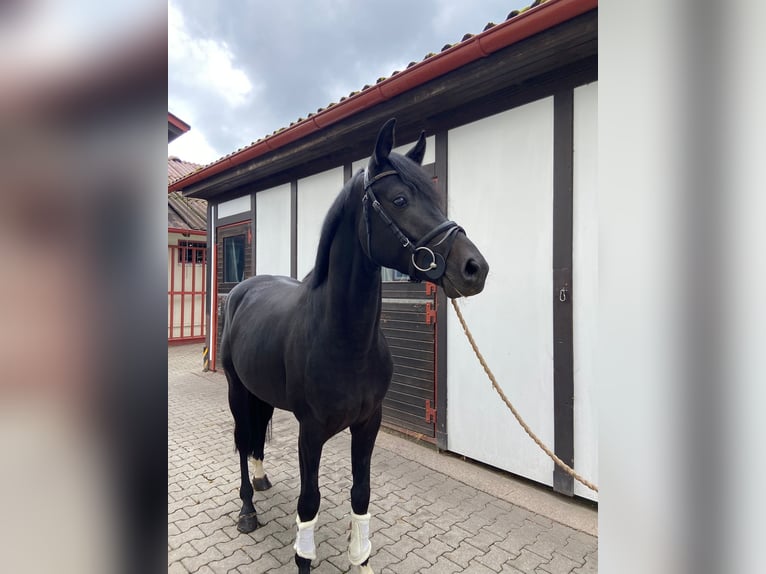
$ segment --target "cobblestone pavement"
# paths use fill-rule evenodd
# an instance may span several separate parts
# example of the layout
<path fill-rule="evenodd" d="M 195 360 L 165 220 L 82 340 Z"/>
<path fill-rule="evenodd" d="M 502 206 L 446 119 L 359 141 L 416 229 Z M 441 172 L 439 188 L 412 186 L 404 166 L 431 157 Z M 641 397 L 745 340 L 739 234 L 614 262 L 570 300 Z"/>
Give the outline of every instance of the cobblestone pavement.
<path fill-rule="evenodd" d="M 520 489 L 513 479 L 450 455 L 438 454 L 432 448 L 381 431 L 373 457 L 370 512 L 373 549 L 370 562 L 376 574 L 449 573 L 495 573 L 584 574 L 597 572 L 596 511 L 535 488 L 532 497 L 546 513 L 509 502 Z M 201 373 L 201 344 L 168 347 L 168 573 L 295 573 L 293 545 L 299 480 L 297 453 L 297 423 L 290 412 L 274 411 L 272 441 L 267 443 L 264 467 L 274 487 L 268 491 L 255 493 L 254 501 L 262 526 L 249 535 L 237 532 L 236 519 L 240 508 L 238 457 L 233 445 L 233 423 L 227 406 L 225 377 L 220 373 Z M 331 439 L 324 448 L 320 471 L 321 504 L 316 532 L 317 555 L 312 571 L 321 574 L 353 572 L 346 557 L 351 488 L 350 435 L 347 431 Z"/>

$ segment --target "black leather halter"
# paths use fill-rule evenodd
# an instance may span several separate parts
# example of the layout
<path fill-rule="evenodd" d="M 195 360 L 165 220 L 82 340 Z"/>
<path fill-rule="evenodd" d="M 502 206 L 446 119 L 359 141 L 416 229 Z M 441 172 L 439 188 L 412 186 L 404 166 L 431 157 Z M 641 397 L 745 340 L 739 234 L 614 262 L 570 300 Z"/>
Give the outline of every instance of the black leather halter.
<path fill-rule="evenodd" d="M 399 241 L 403 248 L 407 248 L 411 253 L 410 271 L 409 275 L 414 280 L 421 280 L 420 274 L 429 280 L 434 281 L 442 277 L 446 270 L 446 261 L 458 232 L 465 232 L 455 221 L 446 220 L 435 227 L 414 244 L 384 210 L 372 190 L 372 185 L 382 178 L 393 175 L 400 175 L 394 170 L 384 171 L 369 179 L 368 169 L 364 170 L 364 194 L 362 200 L 366 226 L 367 240 L 367 253 L 371 260 L 377 264 L 371 252 L 371 218 L 369 208 L 369 204 L 379 215 Z M 444 255 L 435 251 L 427 245 L 443 232 L 444 236 L 431 247 L 445 244 Z"/>

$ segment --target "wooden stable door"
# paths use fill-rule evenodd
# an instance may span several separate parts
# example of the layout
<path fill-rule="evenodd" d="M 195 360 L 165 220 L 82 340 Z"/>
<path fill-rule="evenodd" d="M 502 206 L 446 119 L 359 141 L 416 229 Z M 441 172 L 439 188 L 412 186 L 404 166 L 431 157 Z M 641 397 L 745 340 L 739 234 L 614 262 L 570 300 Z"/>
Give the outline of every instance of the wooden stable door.
<path fill-rule="evenodd" d="M 383 281 L 383 292 L 381 325 L 393 357 L 394 371 L 391 385 L 383 403 L 383 425 L 433 442 L 436 438 L 436 286 L 430 283 L 411 283 L 399 274 L 390 270 L 384 270 L 384 278 L 397 274 L 399 281 Z"/>
<path fill-rule="evenodd" d="M 218 227 L 216 237 L 216 349 L 220 349 L 220 340 L 223 327 L 223 312 L 226 299 L 228 294 L 235 285 L 254 275 L 253 254 L 252 244 L 253 240 L 251 221 L 249 220 L 229 225 Z M 220 362 L 216 351 L 216 362 L 215 369 L 220 368 Z"/>

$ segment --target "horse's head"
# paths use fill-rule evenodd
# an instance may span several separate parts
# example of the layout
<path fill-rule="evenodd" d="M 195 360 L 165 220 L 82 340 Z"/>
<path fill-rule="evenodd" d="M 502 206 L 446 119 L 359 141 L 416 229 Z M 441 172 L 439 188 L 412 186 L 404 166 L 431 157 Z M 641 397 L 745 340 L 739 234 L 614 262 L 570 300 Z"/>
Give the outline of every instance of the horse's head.
<path fill-rule="evenodd" d="M 380 129 L 374 151 L 364 175 L 363 214 L 359 226 L 359 236 L 366 253 L 378 265 L 393 268 L 415 279 L 431 281 L 443 287 L 448 297 L 470 296 L 482 291 L 489 268 L 488 264 L 477 248 L 467 237 L 463 229 L 445 217 L 446 199 L 444 191 L 439 191 L 421 165 L 426 147 L 425 134 L 421 134 L 416 144 L 404 156 L 392 152 L 395 120 L 391 119 Z"/>

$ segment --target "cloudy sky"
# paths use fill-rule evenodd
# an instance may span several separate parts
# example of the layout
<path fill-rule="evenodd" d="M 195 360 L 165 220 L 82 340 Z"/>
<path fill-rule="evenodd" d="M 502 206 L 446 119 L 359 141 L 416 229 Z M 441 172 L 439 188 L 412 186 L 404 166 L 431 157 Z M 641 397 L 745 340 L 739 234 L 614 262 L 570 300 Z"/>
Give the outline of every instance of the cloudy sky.
<path fill-rule="evenodd" d="M 530 4 L 533 0 L 478 0 L 470 3 L 457 0 L 291 0 L 230 0 L 222 3 L 205 0 L 169 0 L 169 40 L 168 109 L 192 126 L 190 131 L 169 145 L 169 154 L 198 163 L 207 164 L 347 95 L 397 70 L 403 70 L 410 61 L 420 61 L 428 52 L 438 52 L 446 43 L 457 43 L 465 33 L 480 33 L 488 22 L 501 23 L 511 11 Z"/>

